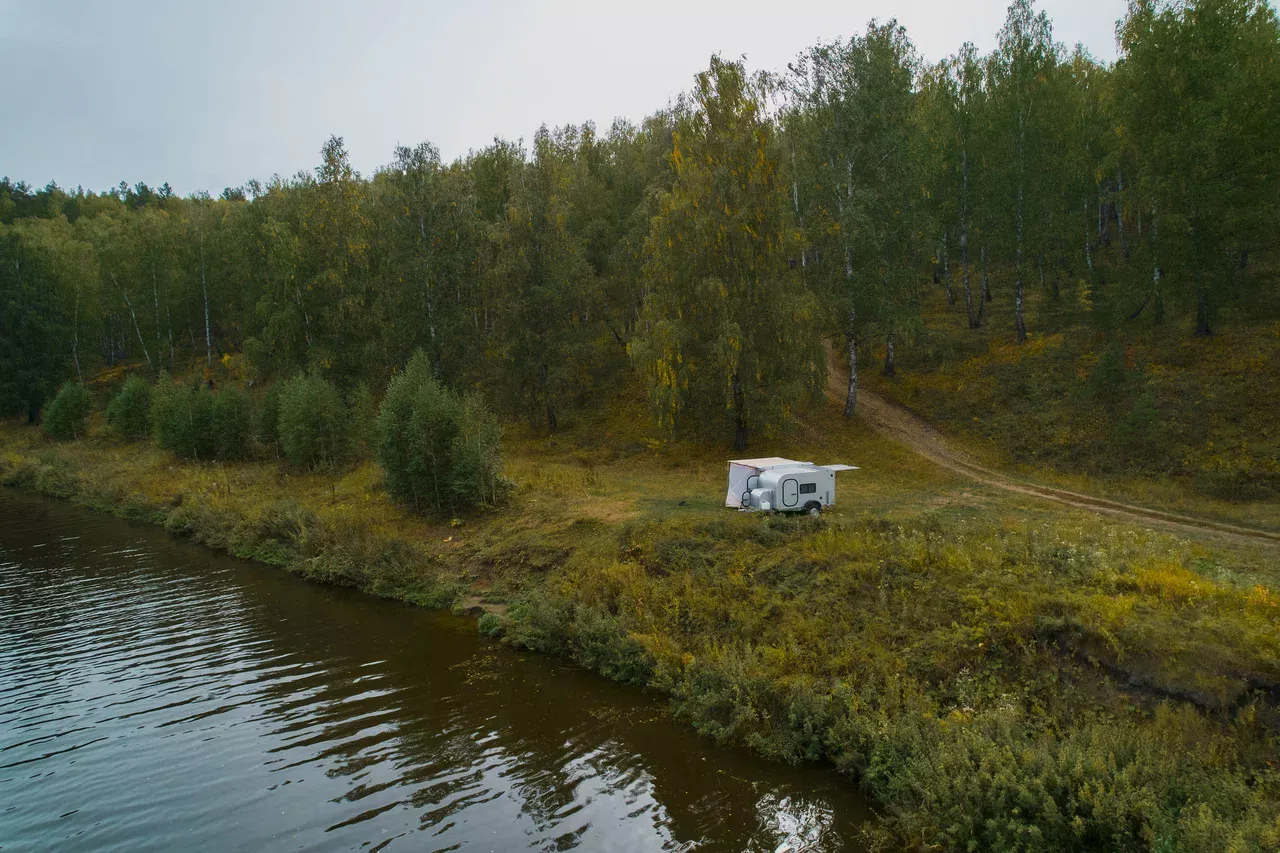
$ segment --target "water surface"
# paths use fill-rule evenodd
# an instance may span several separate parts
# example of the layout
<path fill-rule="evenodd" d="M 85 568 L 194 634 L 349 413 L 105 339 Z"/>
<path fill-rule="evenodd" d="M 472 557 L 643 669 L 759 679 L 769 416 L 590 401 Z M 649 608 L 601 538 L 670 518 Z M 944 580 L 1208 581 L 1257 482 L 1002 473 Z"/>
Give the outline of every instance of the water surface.
<path fill-rule="evenodd" d="M 858 851 L 857 827 L 870 813 L 852 785 L 823 767 L 792 768 L 708 743 L 668 716 L 662 700 L 539 656 L 516 653 L 477 637 L 473 622 L 304 582 L 283 572 L 226 558 L 155 530 L 30 495 L 0 488 L 0 850 L 241 850 L 694 851 Z"/>

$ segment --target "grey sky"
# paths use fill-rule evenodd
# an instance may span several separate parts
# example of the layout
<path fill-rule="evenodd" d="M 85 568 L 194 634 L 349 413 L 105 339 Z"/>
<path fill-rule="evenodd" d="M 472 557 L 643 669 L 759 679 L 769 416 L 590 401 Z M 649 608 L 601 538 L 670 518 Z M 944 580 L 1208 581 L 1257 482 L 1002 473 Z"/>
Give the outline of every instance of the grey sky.
<path fill-rule="evenodd" d="M 636 2 L 339 2 L 303 0 L 217 0 L 213 2 L 70 2 L 66 0 L 0 0 L 0 174 L 42 185 L 52 178 L 64 186 L 103 189 L 124 180 L 171 184 L 183 194 L 311 168 L 327 135 L 344 135 L 356 167 L 366 174 L 390 160 L 393 146 L 431 140 L 448 160 L 499 137 L 529 139 L 540 123 L 554 125 L 594 120 L 603 131 L 616 115 L 639 120 L 684 90 L 714 51 L 733 58 L 745 54 L 751 67 L 779 70 L 809 44 L 862 31 L 870 18 L 898 17 L 925 58 L 938 60 L 968 40 L 989 50 L 1005 15 L 1006 0 L 901 0 L 678 2 L 647 0 Z M 1114 26 L 1125 10 L 1124 0 L 1041 0 L 1055 23 L 1055 37 L 1069 46 L 1081 41 L 1099 59 L 1115 58 Z"/>

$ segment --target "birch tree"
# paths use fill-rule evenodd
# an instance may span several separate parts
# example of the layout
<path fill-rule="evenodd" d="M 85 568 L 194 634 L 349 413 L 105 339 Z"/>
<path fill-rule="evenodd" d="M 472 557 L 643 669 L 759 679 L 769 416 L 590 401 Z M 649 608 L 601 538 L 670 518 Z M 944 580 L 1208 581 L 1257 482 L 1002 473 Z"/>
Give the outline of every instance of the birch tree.
<path fill-rule="evenodd" d="M 984 293 L 973 280 L 975 218 L 980 224 L 991 215 L 986 207 L 984 190 L 987 165 L 983 152 L 986 99 L 983 69 L 975 47 L 967 42 L 957 54 L 937 64 L 923 76 L 919 106 L 928 143 L 922 167 L 927 171 L 925 179 L 929 187 L 937 228 L 955 232 L 960 253 L 960 271 L 968 328 L 975 329 L 981 325 L 985 306 Z"/>
<path fill-rule="evenodd" d="M 398 146 L 391 164 L 376 175 L 373 205 L 375 234 L 381 252 L 378 267 L 379 284 L 375 308 L 388 350 L 380 359 L 388 368 L 405 362 L 416 349 L 422 349 L 439 381 L 457 382 L 485 348 L 471 321 L 481 228 L 472 187 L 459 170 L 443 164 L 435 147 L 425 143 L 414 147 Z"/>
<path fill-rule="evenodd" d="M 1134 191 L 1150 201 L 1160 257 L 1152 277 L 1159 289 L 1161 266 L 1177 270 L 1177 282 L 1169 282 L 1192 304 L 1195 335 L 1211 335 L 1219 304 L 1230 293 L 1238 256 L 1248 245 L 1266 240 L 1278 225 L 1276 197 L 1280 194 L 1280 137 L 1275 130 L 1280 117 L 1280 27 L 1273 7 L 1255 0 L 1194 0 L 1180 5 L 1134 0 L 1120 32 L 1121 57 L 1117 65 L 1117 110 L 1125 145 L 1134 152 L 1138 166 Z"/>
<path fill-rule="evenodd" d="M 544 126 L 535 136 L 532 162 L 518 167 L 502 230 L 494 234 L 500 245 L 492 273 L 496 292 L 501 294 L 497 323 L 502 384 L 511 409 L 534 420 L 544 419 L 548 431 L 556 431 L 563 399 L 583 380 L 594 295 L 594 274 L 586 259 L 585 244 L 568 226 L 573 214 L 574 172 L 582 166 L 572 158 L 572 129 L 553 133 Z"/>
<path fill-rule="evenodd" d="M 995 126 L 1000 138 L 1004 165 L 1004 188 L 1009 205 L 1014 283 L 1015 332 L 1018 343 L 1025 341 L 1027 336 L 1024 308 L 1024 287 L 1025 265 L 1032 229 L 1048 209 L 1042 171 L 1050 156 L 1046 146 L 1046 129 L 1051 123 L 1051 80 L 1060 51 L 1053 41 L 1050 21 L 1044 12 L 1035 13 L 1032 0 L 1016 0 L 1009 8 L 1005 25 L 998 34 L 998 48 L 989 61 Z"/>
<path fill-rule="evenodd" d="M 884 337 L 886 356 L 885 373 L 892 373 L 895 341 L 913 334 L 920 321 L 914 292 L 919 281 L 913 265 L 924 230 L 925 145 L 921 144 L 914 89 L 918 60 L 904 29 L 894 21 L 870 24 L 864 36 L 814 47 L 790 68 L 790 86 L 796 107 L 803 115 L 789 118 L 800 161 L 794 172 L 806 182 L 804 194 L 811 199 L 800 216 L 816 262 L 805 267 L 805 276 L 827 297 L 835 324 L 842 330 L 848 349 L 848 384 L 844 416 L 852 417 L 856 411 L 858 384 L 858 346 L 869 332 Z"/>
<path fill-rule="evenodd" d="M 767 109 L 772 86 L 764 75 L 749 74 L 742 63 L 717 58 L 696 79 L 690 101 L 683 107 L 675 129 L 670 159 L 675 177 L 671 191 L 661 195 L 646 245 L 645 285 L 648 290 L 637 331 L 628 348 L 647 386 L 651 408 L 660 427 L 709 438 L 731 433 L 735 449 L 745 449 L 753 432 L 773 433 L 786 424 L 798 402 L 821 389 L 824 366 L 816 304 L 789 263 L 794 254 L 796 236 L 789 227 L 788 198 L 771 144 L 776 129 Z"/>
<path fill-rule="evenodd" d="M 369 256 L 369 223 L 366 213 L 366 184 L 354 170 L 342 138 L 334 136 L 321 149 L 321 162 L 315 169 L 315 177 L 301 185 L 298 268 L 299 282 L 310 310 L 305 310 L 304 320 L 307 325 L 308 359 L 311 367 L 334 374 L 341 383 L 350 383 L 360 375 L 369 352 L 365 345 L 372 340 L 368 268 Z"/>
<path fill-rule="evenodd" d="M 43 235 L 23 234 L 32 227 L 22 223 L 14 226 L 0 226 L 0 415 L 10 416 L 24 411 L 32 423 L 66 376 L 72 361 L 73 316 L 66 282 L 59 273 L 57 258 L 51 255 Z"/>

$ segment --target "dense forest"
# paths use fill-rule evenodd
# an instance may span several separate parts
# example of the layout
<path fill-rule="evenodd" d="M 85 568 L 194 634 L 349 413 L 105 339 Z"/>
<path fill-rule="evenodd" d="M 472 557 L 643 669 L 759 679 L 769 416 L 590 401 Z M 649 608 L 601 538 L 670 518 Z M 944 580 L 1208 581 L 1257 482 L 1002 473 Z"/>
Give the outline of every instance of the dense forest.
<path fill-rule="evenodd" d="M 848 415 L 857 406 L 858 358 L 883 353 L 885 370 L 923 335 L 922 299 L 939 292 L 972 330 L 991 322 L 994 301 L 1011 305 L 1010 342 L 1038 333 L 1024 306 L 1029 298 L 1060 301 L 1071 320 L 1106 332 L 1155 325 L 1168 335 L 1211 335 L 1238 318 L 1266 318 L 1275 281 L 1263 275 L 1280 229 L 1280 30 L 1274 8 L 1257 0 L 1133 1 L 1117 29 L 1120 57 L 1110 66 L 1054 40 L 1051 21 L 1028 0 L 1017 0 L 988 55 L 968 44 L 937 64 L 926 63 L 897 22 L 871 23 L 861 35 L 814 46 L 777 73 L 752 72 L 743 62 L 714 57 L 686 95 L 641 122 L 540 128 L 529 144 L 501 140 L 450 163 L 429 143 L 395 149 L 391 162 L 369 177 L 355 172 L 341 137 L 327 140 L 314 170 L 185 198 L 139 183 L 99 192 L 0 181 L 0 415 L 36 418 L 62 382 L 123 362 L 180 376 L 232 363 L 254 384 L 313 372 L 345 389 L 382 389 L 420 348 L 439 382 L 459 392 L 477 390 L 504 414 L 554 431 L 564 411 L 606 399 L 623 380 L 643 383 L 656 422 L 672 434 L 745 446 L 752 435 L 774 433 L 826 386 L 829 343 L 848 355 Z"/>

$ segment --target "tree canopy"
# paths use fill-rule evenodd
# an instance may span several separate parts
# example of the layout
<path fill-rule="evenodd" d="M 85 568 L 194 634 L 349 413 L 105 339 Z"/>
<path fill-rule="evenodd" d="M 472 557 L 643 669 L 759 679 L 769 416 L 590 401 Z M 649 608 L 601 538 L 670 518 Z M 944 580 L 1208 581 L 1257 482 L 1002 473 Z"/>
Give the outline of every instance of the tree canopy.
<path fill-rule="evenodd" d="M 1280 214 L 1280 29 L 1274 8 L 1258 0 L 1133 0 L 1118 30 L 1119 59 L 1110 66 L 1055 41 L 1051 20 L 1028 0 L 1016 0 L 988 55 L 967 44 L 939 62 L 925 62 L 897 21 L 873 22 L 856 36 L 810 47 L 781 75 L 751 71 L 744 62 L 714 57 L 683 98 L 640 122 L 539 128 L 531 142 L 501 140 L 449 163 L 428 143 L 395 149 L 389 164 L 368 177 L 355 172 L 342 138 L 325 141 L 313 170 L 182 198 L 169 188 L 123 183 L 100 193 L 0 180 L 0 414 L 34 416 L 65 381 L 125 360 L 149 375 L 209 371 L 222 357 L 242 353 L 253 378 L 319 375 L 344 393 L 358 385 L 381 389 L 417 349 L 442 387 L 487 395 L 496 410 L 554 432 L 564 413 L 636 381 L 645 388 L 655 424 L 670 434 L 745 445 L 752 435 L 777 433 L 824 386 L 828 346 L 848 349 L 848 414 L 856 407 L 858 353 L 883 352 L 890 373 L 896 347 L 926 345 L 920 305 L 939 291 L 972 329 L 990 322 L 992 299 L 1013 306 L 1009 339 L 1020 342 L 1060 317 L 1107 331 L 1153 324 L 1177 334 L 1208 335 L 1228 323 L 1274 315 L 1273 284 L 1255 270 L 1275 252 Z M 1024 311 L 1030 296 L 1053 310 Z"/>

